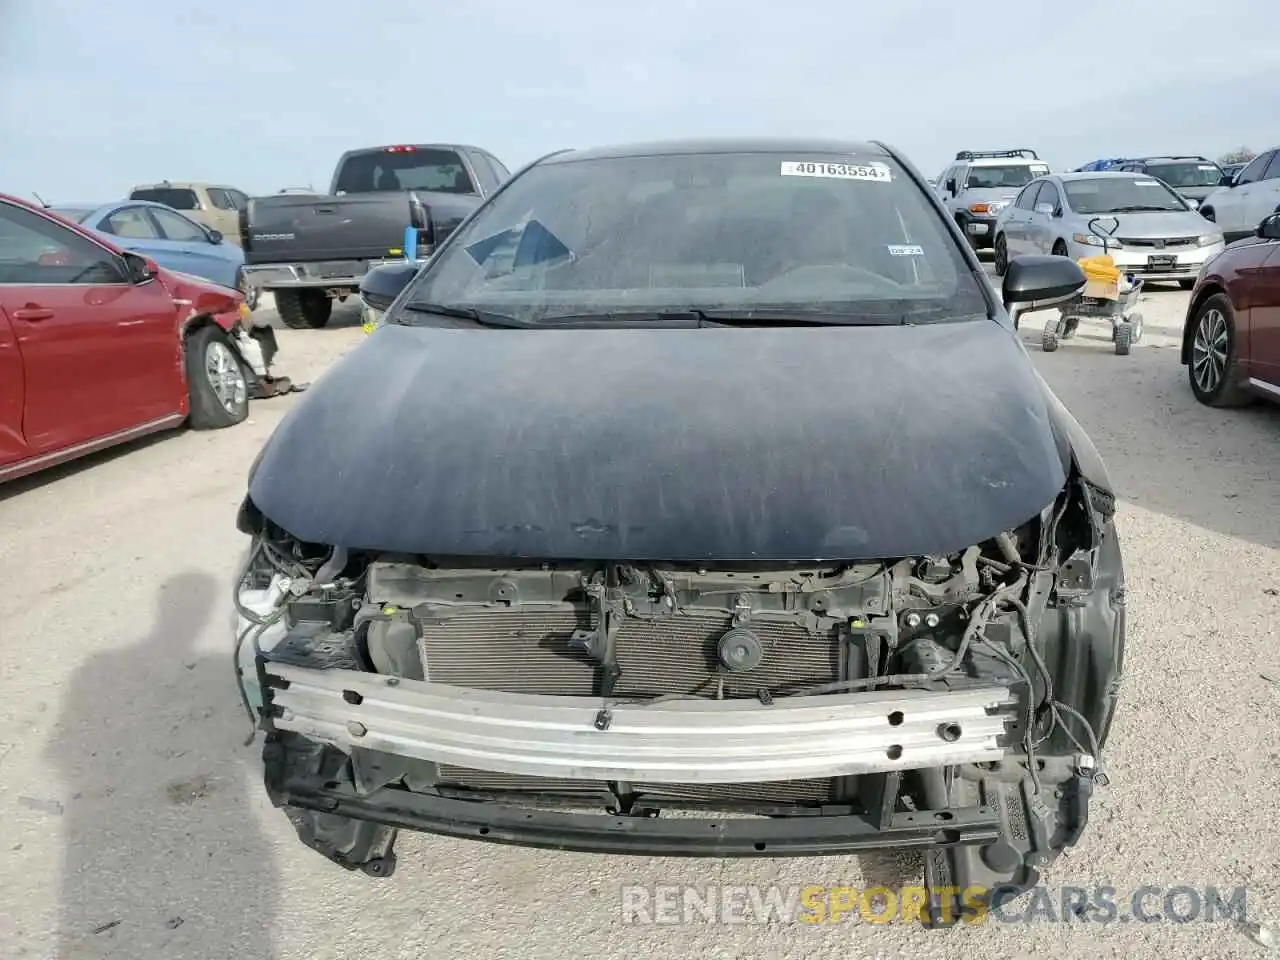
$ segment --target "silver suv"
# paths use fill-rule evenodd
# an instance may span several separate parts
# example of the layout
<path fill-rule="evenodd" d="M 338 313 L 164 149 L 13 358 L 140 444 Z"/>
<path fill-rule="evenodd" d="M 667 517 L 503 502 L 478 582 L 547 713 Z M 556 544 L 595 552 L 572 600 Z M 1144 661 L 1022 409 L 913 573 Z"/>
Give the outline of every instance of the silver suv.
<path fill-rule="evenodd" d="M 1049 166 L 1039 159 L 1034 150 L 1021 148 L 1012 150 L 990 151 L 963 150 L 957 153 L 954 160 L 937 179 L 936 189 L 951 215 L 976 249 L 992 248 L 996 221 L 999 214 L 1016 196 L 1021 188 L 1036 178 L 1050 172 Z"/>

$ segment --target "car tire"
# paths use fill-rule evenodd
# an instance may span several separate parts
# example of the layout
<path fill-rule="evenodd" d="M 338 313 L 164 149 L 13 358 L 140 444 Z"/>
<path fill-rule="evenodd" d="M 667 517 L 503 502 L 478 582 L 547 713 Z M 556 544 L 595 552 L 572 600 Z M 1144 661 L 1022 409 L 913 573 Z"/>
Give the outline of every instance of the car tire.
<path fill-rule="evenodd" d="M 1196 280 L 1192 279 L 1183 279 L 1178 281 L 1178 284 L 1181 289 L 1189 291 L 1195 287 Z"/>
<path fill-rule="evenodd" d="M 301 290 L 279 289 L 274 291 L 276 307 L 285 325 L 292 329 L 320 329 L 327 325 L 331 317 L 333 301 L 321 291 L 306 289 Z"/>
<path fill-rule="evenodd" d="M 1203 218 L 1211 222 L 1216 222 L 1216 214 L 1212 208 L 1201 208 L 1199 211 Z"/>
<path fill-rule="evenodd" d="M 1003 276 L 1006 272 L 1008 268 L 1008 259 L 1007 242 L 1004 234 L 1000 234 L 995 238 L 994 249 L 994 269 L 997 276 Z"/>
<path fill-rule="evenodd" d="M 1060 256 L 1067 257 L 1069 254 L 1065 242 L 1061 240 L 1056 240 L 1051 249 L 1051 254 L 1055 256 Z"/>
<path fill-rule="evenodd" d="M 185 340 L 184 359 L 188 387 L 189 403 L 188 425 L 195 430 L 221 429 L 238 423 L 248 418 L 249 386 L 247 373 L 220 327 L 210 324 L 194 330 Z"/>
<path fill-rule="evenodd" d="M 1206 299 L 1199 307 L 1192 322 L 1188 376 L 1193 395 L 1200 403 L 1213 407 L 1227 407 L 1242 406 L 1250 402 L 1251 398 L 1239 385 L 1237 376 L 1238 358 L 1234 314 L 1229 299 L 1223 294 L 1217 294 Z"/>

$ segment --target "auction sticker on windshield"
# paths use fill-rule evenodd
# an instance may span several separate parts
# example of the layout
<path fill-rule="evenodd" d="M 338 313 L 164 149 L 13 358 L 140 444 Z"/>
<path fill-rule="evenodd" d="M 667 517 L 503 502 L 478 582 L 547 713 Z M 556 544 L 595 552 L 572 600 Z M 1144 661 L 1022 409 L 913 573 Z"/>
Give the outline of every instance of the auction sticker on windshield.
<path fill-rule="evenodd" d="M 787 176 L 814 177 L 880 182 L 890 182 L 892 178 L 888 166 L 878 162 L 859 164 L 801 161 L 782 161 L 780 175 Z"/>

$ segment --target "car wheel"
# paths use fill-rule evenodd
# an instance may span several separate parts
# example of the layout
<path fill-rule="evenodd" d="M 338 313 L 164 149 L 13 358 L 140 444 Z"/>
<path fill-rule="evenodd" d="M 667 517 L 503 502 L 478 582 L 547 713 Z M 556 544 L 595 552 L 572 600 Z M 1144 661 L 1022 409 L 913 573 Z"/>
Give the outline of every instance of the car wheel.
<path fill-rule="evenodd" d="M 1007 270 L 1008 266 L 1008 258 L 1007 243 L 1004 235 L 1000 234 L 995 238 L 994 255 L 994 268 L 997 276 L 1003 276 Z"/>
<path fill-rule="evenodd" d="M 185 345 L 185 360 L 189 397 L 189 424 L 194 430 L 220 429 L 243 421 L 248 416 L 249 388 L 245 371 L 220 328 L 208 324 L 196 330 L 187 337 Z"/>
<path fill-rule="evenodd" d="M 305 289 L 301 290 L 278 289 L 274 292 L 277 309 L 286 326 L 293 329 L 319 329 L 326 326 L 331 316 L 333 301 L 320 290 Z"/>
<path fill-rule="evenodd" d="M 1193 322 L 1190 357 L 1188 368 L 1190 386 L 1197 400 L 1206 405 L 1217 407 L 1239 406 L 1249 402 L 1250 398 L 1238 384 L 1236 375 L 1238 361 L 1233 312 L 1228 298 L 1221 293 L 1207 299 L 1200 307 Z"/>
<path fill-rule="evenodd" d="M 1211 222 L 1216 222 L 1216 214 L 1212 208 L 1201 208 L 1199 211 L 1203 218 Z"/>
<path fill-rule="evenodd" d="M 1051 254 L 1055 256 L 1061 256 L 1065 257 L 1069 255 L 1065 242 L 1061 240 L 1057 240 L 1054 244 L 1051 250 Z"/>

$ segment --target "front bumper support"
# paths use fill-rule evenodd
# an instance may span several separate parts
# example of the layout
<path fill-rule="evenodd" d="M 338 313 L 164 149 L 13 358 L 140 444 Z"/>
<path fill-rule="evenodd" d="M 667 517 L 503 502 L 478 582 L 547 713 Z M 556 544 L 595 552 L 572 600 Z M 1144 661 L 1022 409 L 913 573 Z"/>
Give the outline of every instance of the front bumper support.
<path fill-rule="evenodd" d="M 896 690 L 779 698 L 775 701 L 682 699 L 650 703 L 612 703 L 600 697 L 536 696 L 489 691 L 338 669 L 323 670 L 265 661 L 271 725 L 342 749 L 363 748 L 403 757 L 516 775 L 646 783 L 720 784 L 848 776 L 1001 761 L 1006 754 L 1001 742 L 1009 716 L 997 711 L 1016 702 L 1010 687 L 1001 685 L 935 690 Z"/>
<path fill-rule="evenodd" d="M 274 803 L 394 828 L 529 847 L 611 854 L 693 857 L 765 857 L 855 854 L 894 848 L 926 848 L 989 844 L 999 840 L 1001 821 L 997 811 L 986 807 L 933 811 L 896 812 L 884 826 L 871 815 L 824 815 L 771 818 L 671 818 L 571 813 L 456 799 L 389 788 L 361 797 L 349 789 L 327 788 L 305 778 L 285 778 L 272 786 Z"/>

